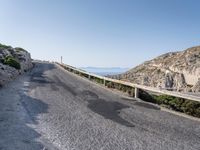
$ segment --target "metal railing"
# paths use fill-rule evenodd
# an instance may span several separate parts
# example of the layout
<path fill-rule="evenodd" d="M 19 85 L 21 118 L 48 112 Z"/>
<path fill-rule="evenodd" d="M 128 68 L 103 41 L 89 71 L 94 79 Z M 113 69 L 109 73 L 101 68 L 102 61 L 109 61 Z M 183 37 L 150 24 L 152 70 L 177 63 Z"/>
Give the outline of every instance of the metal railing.
<path fill-rule="evenodd" d="M 110 82 L 115 83 L 122 85 L 123 85 L 134 88 L 134 92 L 133 90 L 134 96 L 136 98 L 138 98 L 139 94 L 139 89 L 146 91 L 162 94 L 163 94 L 176 97 L 190 100 L 200 102 L 200 97 L 193 95 L 183 93 L 179 92 L 165 90 L 147 86 L 136 84 L 120 80 L 113 79 L 111 78 L 105 77 L 91 73 L 85 71 L 65 64 L 55 63 L 62 67 L 70 71 L 71 72 L 75 72 L 79 74 L 83 74 L 88 76 L 86 77 L 90 80 L 93 76 L 94 77 L 103 81 L 103 84 L 106 85 L 106 82 Z"/>

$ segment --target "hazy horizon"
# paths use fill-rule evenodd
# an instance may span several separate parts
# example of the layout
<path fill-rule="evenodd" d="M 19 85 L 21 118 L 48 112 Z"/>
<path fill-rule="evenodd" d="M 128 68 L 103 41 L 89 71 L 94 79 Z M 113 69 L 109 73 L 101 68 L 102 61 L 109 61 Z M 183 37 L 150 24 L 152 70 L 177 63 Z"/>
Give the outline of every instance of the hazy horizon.
<path fill-rule="evenodd" d="M 123 73 L 129 70 L 130 68 L 113 67 L 79 67 L 79 68 L 88 72 L 93 73 L 100 75 L 105 75 L 103 76 L 108 75 L 114 75 Z"/>
<path fill-rule="evenodd" d="M 63 56 L 63 62 L 70 65 L 78 67 L 113 67 L 132 68 L 144 62 L 167 52 L 183 50 L 190 47 L 200 45 L 200 32 L 199 28 L 200 24 L 199 12 L 199 8 L 200 1 L 196 0 L 186 1 L 188 0 L 170 0 L 166 1 L 154 0 L 128 0 L 124 1 L 116 0 L 108 0 L 97 1 L 87 0 L 83 1 L 79 0 L 74 1 L 66 0 L 60 0 L 56 1 L 50 0 L 36 0 L 32 1 L 22 0 L 0 0 L 1 7 L 0 12 L 1 23 L 0 26 L 0 43 L 10 45 L 14 47 L 21 47 L 28 50 L 34 59 L 56 61 L 60 61 L 60 57 Z"/>

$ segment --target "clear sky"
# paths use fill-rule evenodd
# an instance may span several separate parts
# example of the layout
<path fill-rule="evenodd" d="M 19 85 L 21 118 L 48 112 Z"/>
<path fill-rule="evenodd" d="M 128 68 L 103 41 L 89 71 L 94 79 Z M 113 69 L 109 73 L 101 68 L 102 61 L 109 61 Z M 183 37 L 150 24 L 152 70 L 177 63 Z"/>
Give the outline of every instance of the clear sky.
<path fill-rule="evenodd" d="M 45 60 L 60 60 L 60 56 L 62 55 L 65 63 L 79 67 L 89 66 L 104 67 L 132 67 L 154 57 L 167 52 L 181 50 L 193 46 L 200 45 L 200 0 L 0 0 L 0 43 L 10 45 L 15 47 L 19 46 L 24 48 L 31 52 L 33 58 Z"/>

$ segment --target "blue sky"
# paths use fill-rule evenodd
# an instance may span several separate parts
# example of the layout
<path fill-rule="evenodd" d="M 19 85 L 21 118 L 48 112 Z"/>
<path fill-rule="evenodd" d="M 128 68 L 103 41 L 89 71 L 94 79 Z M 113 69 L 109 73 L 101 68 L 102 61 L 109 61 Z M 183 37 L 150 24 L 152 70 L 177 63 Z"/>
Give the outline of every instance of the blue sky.
<path fill-rule="evenodd" d="M 199 11 L 200 1 L 196 0 L 0 0 L 0 43 L 11 45 L 15 47 L 19 46 L 24 48 L 31 52 L 33 58 L 45 60 L 60 60 L 60 56 L 62 55 L 65 63 L 79 67 L 93 66 L 100 67 L 132 67 L 161 54 L 172 51 L 182 50 L 189 47 L 200 45 L 200 13 Z"/>

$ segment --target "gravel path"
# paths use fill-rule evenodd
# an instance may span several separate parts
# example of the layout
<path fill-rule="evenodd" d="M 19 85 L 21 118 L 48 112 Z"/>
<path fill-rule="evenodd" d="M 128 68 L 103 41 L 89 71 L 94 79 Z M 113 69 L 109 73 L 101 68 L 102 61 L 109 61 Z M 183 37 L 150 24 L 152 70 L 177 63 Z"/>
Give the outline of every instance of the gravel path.
<path fill-rule="evenodd" d="M 0 89 L 0 150 L 55 150 L 90 150 L 120 150 L 124 149 L 129 150 L 162 150 L 200 150 L 200 122 L 171 114 L 162 110 L 158 107 L 150 104 L 141 102 L 121 96 L 102 87 L 58 68 L 53 64 L 41 62 L 37 62 L 33 70 L 4 87 Z"/>

